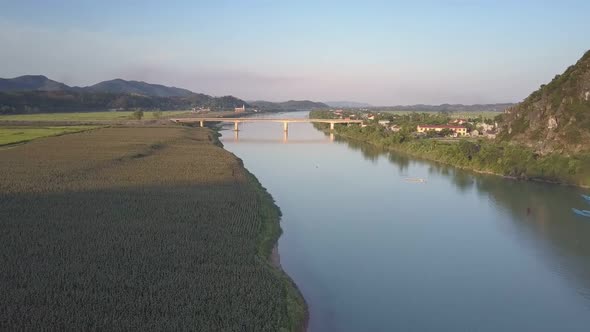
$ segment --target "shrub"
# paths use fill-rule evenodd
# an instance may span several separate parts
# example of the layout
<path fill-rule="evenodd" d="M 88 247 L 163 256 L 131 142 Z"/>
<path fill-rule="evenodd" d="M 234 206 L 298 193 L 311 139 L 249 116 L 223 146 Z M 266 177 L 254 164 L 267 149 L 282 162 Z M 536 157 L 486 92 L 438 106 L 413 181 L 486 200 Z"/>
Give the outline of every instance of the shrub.
<path fill-rule="evenodd" d="M 132 113 L 132 118 L 137 120 L 141 120 L 143 118 L 144 114 L 145 113 L 141 110 L 137 110 Z"/>

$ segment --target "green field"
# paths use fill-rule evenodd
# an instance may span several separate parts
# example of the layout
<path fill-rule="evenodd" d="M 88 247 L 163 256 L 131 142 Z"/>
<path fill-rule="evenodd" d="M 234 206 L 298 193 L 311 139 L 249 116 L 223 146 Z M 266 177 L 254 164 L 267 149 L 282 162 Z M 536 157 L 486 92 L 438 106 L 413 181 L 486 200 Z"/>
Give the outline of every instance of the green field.
<path fill-rule="evenodd" d="M 79 133 L 41 139 L 9 149 L 0 150 L 0 222 L 2 250 L 0 257 L 0 330 L 178 330 L 213 331 L 302 331 L 305 304 L 287 276 L 270 262 L 271 250 L 280 235 L 279 211 L 268 194 L 235 156 L 216 145 L 214 133 L 206 129 L 174 127 L 138 127 L 134 128 L 105 128 Z"/>
<path fill-rule="evenodd" d="M 105 111 L 103 112 L 90 112 L 68 113 L 49 113 L 29 114 L 7 115 L 0 115 L 0 121 L 80 121 L 103 120 L 129 120 L 133 119 L 131 111 Z M 189 111 L 163 111 L 162 114 L 163 117 L 181 114 Z M 143 119 L 154 119 L 154 112 L 146 111 Z"/>
<path fill-rule="evenodd" d="M 25 142 L 44 137 L 55 136 L 64 134 L 73 133 L 90 130 L 98 128 L 97 126 L 51 126 L 49 127 L 0 127 L 0 146 Z"/>

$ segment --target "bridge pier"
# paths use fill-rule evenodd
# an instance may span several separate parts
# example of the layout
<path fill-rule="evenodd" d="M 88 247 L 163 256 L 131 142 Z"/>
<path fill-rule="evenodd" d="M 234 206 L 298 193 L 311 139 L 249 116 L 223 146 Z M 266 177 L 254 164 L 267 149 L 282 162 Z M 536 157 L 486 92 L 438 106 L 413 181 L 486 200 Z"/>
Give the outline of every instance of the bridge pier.
<path fill-rule="evenodd" d="M 284 132 L 288 132 L 288 122 L 284 122 L 283 125 Z"/>
<path fill-rule="evenodd" d="M 334 122 L 330 122 L 330 129 L 332 132 L 335 128 L 335 123 Z"/>
<path fill-rule="evenodd" d="M 235 132 L 239 131 L 239 128 L 237 120 L 235 123 L 234 121 L 234 131 L 237 131 Z"/>
<path fill-rule="evenodd" d="M 202 119 L 200 122 L 200 127 L 204 127 L 204 122 Z"/>

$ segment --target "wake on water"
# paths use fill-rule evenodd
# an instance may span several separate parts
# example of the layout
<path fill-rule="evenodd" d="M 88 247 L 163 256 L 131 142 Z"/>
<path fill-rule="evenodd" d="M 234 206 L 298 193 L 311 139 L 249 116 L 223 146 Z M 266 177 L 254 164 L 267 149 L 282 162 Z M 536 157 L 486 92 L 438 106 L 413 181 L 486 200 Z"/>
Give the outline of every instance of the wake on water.
<path fill-rule="evenodd" d="M 590 217 L 590 210 L 581 210 L 574 208 L 572 208 L 572 211 L 578 215 L 586 217 Z M 590 196 L 586 195 L 581 195 L 589 204 L 590 202 Z"/>

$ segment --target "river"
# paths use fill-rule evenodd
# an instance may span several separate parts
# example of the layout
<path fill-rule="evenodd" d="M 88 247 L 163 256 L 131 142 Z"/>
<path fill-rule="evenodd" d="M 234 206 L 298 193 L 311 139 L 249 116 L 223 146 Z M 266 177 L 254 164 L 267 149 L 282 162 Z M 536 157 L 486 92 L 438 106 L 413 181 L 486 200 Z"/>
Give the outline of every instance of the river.
<path fill-rule="evenodd" d="M 503 179 L 495 176 L 479 175 L 385 151 L 366 144 L 332 138 L 317 130 L 310 124 L 290 124 L 287 138 L 280 123 L 241 123 L 239 134 L 223 129 L 221 139 L 226 149 L 237 155 L 273 196 L 283 212 L 281 226 L 284 232 L 279 241 L 280 263 L 302 291 L 310 310 L 309 331 L 528 331 L 588 331 L 590 327 L 590 219 L 574 215 L 570 208 L 590 209 L 580 194 L 589 192 L 577 188 Z M 307 112 L 271 115 L 275 117 L 307 117 Z M 410 177 L 425 178 L 427 183 L 407 182 Z"/>

